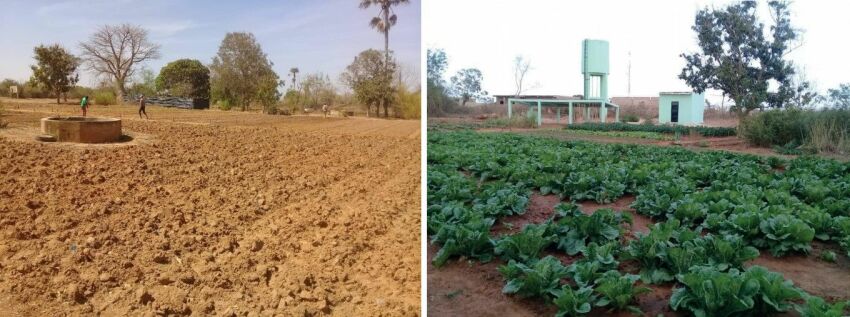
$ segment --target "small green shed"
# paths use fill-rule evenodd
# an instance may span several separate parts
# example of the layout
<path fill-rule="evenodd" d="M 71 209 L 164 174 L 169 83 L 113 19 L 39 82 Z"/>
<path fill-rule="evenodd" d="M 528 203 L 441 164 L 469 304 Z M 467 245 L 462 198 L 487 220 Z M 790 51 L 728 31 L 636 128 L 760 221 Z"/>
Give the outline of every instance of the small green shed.
<path fill-rule="evenodd" d="M 685 125 L 701 125 L 703 122 L 703 117 L 705 105 L 704 95 L 692 92 L 661 92 L 659 98 L 659 124 L 671 123 Z"/>

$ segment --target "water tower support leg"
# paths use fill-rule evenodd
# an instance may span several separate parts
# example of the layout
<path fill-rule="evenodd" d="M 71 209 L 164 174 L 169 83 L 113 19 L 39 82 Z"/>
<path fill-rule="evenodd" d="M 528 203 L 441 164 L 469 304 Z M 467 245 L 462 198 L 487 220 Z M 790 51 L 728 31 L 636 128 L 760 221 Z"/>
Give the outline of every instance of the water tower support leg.
<path fill-rule="evenodd" d="M 539 128 L 542 124 L 542 104 L 539 100 L 537 103 L 537 127 Z"/>

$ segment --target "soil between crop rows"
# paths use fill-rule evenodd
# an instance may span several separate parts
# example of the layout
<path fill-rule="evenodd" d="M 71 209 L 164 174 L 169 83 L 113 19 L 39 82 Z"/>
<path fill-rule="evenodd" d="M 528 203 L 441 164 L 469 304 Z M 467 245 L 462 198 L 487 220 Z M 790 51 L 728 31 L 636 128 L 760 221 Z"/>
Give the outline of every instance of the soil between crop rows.
<path fill-rule="evenodd" d="M 124 117 L 124 130 L 148 136 L 146 142 L 127 146 L 103 147 L 35 143 L 0 134 L 0 315 L 43 316 L 70 315 L 226 315 L 273 316 L 331 315 L 408 316 L 420 314 L 420 259 L 419 250 L 420 206 L 420 122 L 361 119 L 288 118 L 249 114 L 150 108 L 152 121 L 132 120 L 133 107 L 116 107 L 97 110 L 103 114 Z M 34 129 L 47 107 L 35 105 L 7 107 L 9 131 Z M 73 113 L 74 107 L 65 106 L 59 113 Z"/>

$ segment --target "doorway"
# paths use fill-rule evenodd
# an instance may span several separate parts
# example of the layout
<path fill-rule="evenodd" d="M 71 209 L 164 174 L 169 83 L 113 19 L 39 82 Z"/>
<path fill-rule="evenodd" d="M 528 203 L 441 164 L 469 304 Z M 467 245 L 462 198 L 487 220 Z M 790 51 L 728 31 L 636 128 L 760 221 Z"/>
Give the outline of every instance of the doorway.
<path fill-rule="evenodd" d="M 677 123 L 679 118 L 679 105 L 678 101 L 673 101 L 671 104 L 671 122 Z"/>

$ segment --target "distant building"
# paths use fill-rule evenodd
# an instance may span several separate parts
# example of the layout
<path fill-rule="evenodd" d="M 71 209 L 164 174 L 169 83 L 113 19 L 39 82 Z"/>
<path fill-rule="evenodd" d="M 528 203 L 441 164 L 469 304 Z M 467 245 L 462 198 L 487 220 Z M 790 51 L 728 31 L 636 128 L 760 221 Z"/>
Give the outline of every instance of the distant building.
<path fill-rule="evenodd" d="M 658 107 L 659 115 L 659 123 L 670 123 L 686 125 L 699 125 L 703 123 L 703 115 L 705 107 L 705 100 L 704 95 L 692 92 L 660 92 Z"/>

